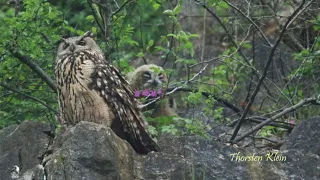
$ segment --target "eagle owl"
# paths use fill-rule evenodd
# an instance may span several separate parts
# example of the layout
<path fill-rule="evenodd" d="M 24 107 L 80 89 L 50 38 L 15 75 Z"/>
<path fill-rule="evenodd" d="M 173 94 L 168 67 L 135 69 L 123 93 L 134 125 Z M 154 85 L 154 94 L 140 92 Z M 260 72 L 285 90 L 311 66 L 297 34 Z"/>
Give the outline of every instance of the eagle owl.
<path fill-rule="evenodd" d="M 152 64 L 148 64 L 150 65 L 143 65 L 139 67 L 133 72 L 129 74 L 128 75 L 128 79 L 132 88 L 135 90 L 156 89 L 162 88 L 164 86 L 168 83 L 168 80 L 166 75 L 162 67 Z M 173 116 L 177 115 L 174 109 L 175 109 L 175 101 L 170 97 L 166 98 L 164 102 L 160 102 L 160 103 L 153 107 L 154 109 L 152 112 L 151 117 L 169 116 Z"/>
<path fill-rule="evenodd" d="M 103 124 L 109 127 L 120 137 L 128 141 L 138 154 L 145 154 L 151 151 L 159 151 L 159 147 L 149 135 L 145 129 L 145 123 L 142 114 L 138 108 L 138 101 L 136 100 L 128 82 L 121 76 L 117 69 L 108 63 L 99 47 L 92 38 L 89 31 L 82 36 L 72 37 L 67 39 L 63 39 L 59 46 L 56 59 L 55 74 L 58 88 L 59 104 L 62 122 L 67 126 L 73 125 L 81 121 L 88 121 Z"/>

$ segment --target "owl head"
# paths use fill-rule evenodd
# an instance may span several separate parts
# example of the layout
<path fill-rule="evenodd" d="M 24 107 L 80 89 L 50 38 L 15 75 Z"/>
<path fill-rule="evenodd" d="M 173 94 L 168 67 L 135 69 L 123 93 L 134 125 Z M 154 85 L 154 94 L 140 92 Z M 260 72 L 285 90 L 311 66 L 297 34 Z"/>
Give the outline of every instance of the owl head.
<path fill-rule="evenodd" d="M 73 54 L 73 53 L 80 52 L 86 50 L 93 51 L 97 51 L 102 54 L 102 52 L 99 47 L 94 40 L 93 41 L 92 34 L 89 32 L 87 32 L 82 36 L 71 37 L 66 39 L 62 38 L 61 41 L 61 42 L 58 47 L 57 56 L 58 59 L 60 59 Z"/>
<path fill-rule="evenodd" d="M 130 83 L 134 90 L 135 89 L 140 89 L 138 90 L 145 89 L 155 89 L 160 88 L 167 83 L 167 78 L 165 73 L 162 67 L 152 64 L 148 64 L 150 65 L 143 65 L 137 68 L 134 72 L 129 75 L 129 79 Z"/>

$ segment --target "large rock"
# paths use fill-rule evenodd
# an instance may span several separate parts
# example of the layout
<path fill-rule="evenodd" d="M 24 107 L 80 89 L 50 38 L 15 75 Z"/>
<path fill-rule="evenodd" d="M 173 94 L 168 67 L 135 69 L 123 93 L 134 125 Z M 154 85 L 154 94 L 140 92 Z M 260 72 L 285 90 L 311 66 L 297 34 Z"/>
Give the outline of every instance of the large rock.
<path fill-rule="evenodd" d="M 163 150 L 162 154 L 157 153 L 148 155 L 143 157 L 138 157 L 141 164 L 142 164 L 142 168 L 137 167 L 142 171 L 139 179 L 177 179 L 175 180 L 184 179 L 218 179 L 216 178 L 235 179 L 239 178 L 246 179 L 250 179 L 250 177 L 246 170 L 248 166 L 246 162 L 240 162 L 232 161 L 230 154 L 238 153 L 244 154 L 245 152 L 241 150 L 206 140 L 196 137 L 168 137 L 170 136 L 161 138 L 159 143 Z"/>
<path fill-rule="evenodd" d="M 89 122 L 81 122 L 76 125 L 57 137 L 53 145 L 53 149 L 52 150 L 54 153 L 48 156 L 45 165 L 48 180 L 61 180 L 66 179 L 70 180 L 72 179 L 76 180 L 81 179 L 95 180 L 118 179 L 131 179 L 133 176 L 133 150 L 129 144 L 125 141 L 124 141 L 114 134 L 112 130 L 102 125 Z"/>
<path fill-rule="evenodd" d="M 19 179 L 32 179 L 33 177 L 37 177 L 42 176 L 42 180 L 44 173 L 42 165 L 41 167 L 41 162 L 53 138 L 52 139 L 51 133 L 52 129 L 50 125 L 32 121 L 25 121 L 19 125 L 13 125 L 3 129 L 0 132 L 0 180 Z"/>
<path fill-rule="evenodd" d="M 52 138 L 42 131 L 48 129 L 47 125 L 34 122 L 26 122 L 18 126 L 14 125 L 4 129 L 0 133 L 0 164 L 1 180 L 16 179 L 76 180 L 80 179 L 87 180 L 111 179 L 136 180 L 144 179 L 148 180 L 159 179 L 177 180 L 184 179 L 224 179 L 228 180 L 239 179 L 251 180 L 262 179 L 319 179 L 320 175 L 319 141 L 320 136 L 318 132 L 319 118 L 315 117 L 301 123 L 293 132 L 287 143 L 282 147 L 282 151 L 276 152 L 253 152 L 197 137 L 179 137 L 163 136 L 159 141 L 162 152 L 158 153 L 152 152 L 145 156 L 137 155 L 129 144 L 115 135 L 111 129 L 94 123 L 82 122 L 60 134 L 55 138 L 52 145 L 48 148 Z M 20 172 L 15 173 L 7 170 L 16 165 L 20 167 Z M 248 158 L 261 158 L 254 161 Z M 23 149 L 20 154 L 16 149 Z M 43 160 L 43 154 L 47 155 Z"/>
<path fill-rule="evenodd" d="M 317 117 L 313 117 L 308 119 L 297 126 L 292 132 L 289 137 L 281 148 L 283 150 L 299 150 L 300 152 L 305 154 L 310 153 L 314 153 L 318 155 L 320 155 L 320 143 L 319 145 L 320 139 L 320 118 L 318 115 Z"/>

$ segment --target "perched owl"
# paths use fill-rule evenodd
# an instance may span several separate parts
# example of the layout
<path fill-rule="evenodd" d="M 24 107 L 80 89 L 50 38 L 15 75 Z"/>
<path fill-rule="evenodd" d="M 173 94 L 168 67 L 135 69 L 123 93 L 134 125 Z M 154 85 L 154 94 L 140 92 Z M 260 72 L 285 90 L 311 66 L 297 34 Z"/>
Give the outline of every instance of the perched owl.
<path fill-rule="evenodd" d="M 148 64 L 150 65 L 143 65 L 139 67 L 133 72 L 129 74 L 128 75 L 128 79 L 132 88 L 135 90 L 139 90 L 142 91 L 148 89 L 158 89 L 163 87 L 167 85 L 168 81 L 167 77 L 162 67 L 152 64 Z M 177 114 L 174 109 L 175 109 L 175 101 L 170 97 L 166 98 L 164 102 L 161 102 L 152 108 L 155 108 L 153 109 L 151 117 L 169 116 L 173 116 L 177 115 Z"/>
<path fill-rule="evenodd" d="M 99 47 L 91 37 L 91 33 L 87 32 L 83 36 L 73 37 L 67 39 L 63 39 L 58 48 L 56 60 L 55 73 L 58 89 L 59 102 L 61 118 L 66 126 L 74 125 L 80 121 L 88 121 L 103 124 L 109 127 L 120 137 L 126 140 L 130 143 L 137 153 L 145 154 L 151 151 L 159 151 L 159 147 L 149 135 L 145 129 L 145 122 L 141 113 L 138 108 L 138 101 L 136 100 L 128 82 L 120 75 L 116 68 L 108 63 Z"/>

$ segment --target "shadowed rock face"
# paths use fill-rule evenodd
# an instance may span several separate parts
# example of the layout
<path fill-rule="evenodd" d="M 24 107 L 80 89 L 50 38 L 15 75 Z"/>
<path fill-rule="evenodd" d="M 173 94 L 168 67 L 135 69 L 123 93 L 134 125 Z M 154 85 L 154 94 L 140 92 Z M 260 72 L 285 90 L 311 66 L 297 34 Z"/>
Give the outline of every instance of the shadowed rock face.
<path fill-rule="evenodd" d="M 300 151 L 305 154 L 310 153 L 314 153 L 320 156 L 320 144 L 319 146 L 320 140 L 320 117 L 312 117 L 303 122 L 296 127 L 292 132 L 289 137 L 281 148 L 283 150 L 295 150 Z"/>
<path fill-rule="evenodd" d="M 43 176 L 43 168 L 41 165 L 42 158 L 45 154 L 50 144 L 51 137 L 50 136 L 51 128 L 49 124 L 44 124 L 37 122 L 30 121 L 26 121 L 19 125 L 13 125 L 3 129 L 0 132 L 0 180 L 8 180 L 14 177 L 18 177 L 23 174 L 26 178 L 35 175 Z M 14 169 L 15 165 L 17 167 L 20 173 L 15 172 Z"/>
<path fill-rule="evenodd" d="M 76 180 L 80 179 L 89 180 L 122 179 L 126 180 L 139 179 L 166 179 L 170 180 L 191 179 L 231 179 L 271 179 L 320 179 L 320 163 L 319 152 L 320 146 L 318 142 L 320 138 L 319 128 L 320 117 L 315 117 L 301 123 L 293 132 L 279 154 L 273 154 L 268 160 L 265 152 L 249 152 L 241 149 L 196 137 L 176 137 L 164 136 L 160 138 L 159 143 L 162 149 L 160 153 L 150 153 L 145 156 L 137 155 L 128 143 L 115 135 L 112 130 L 102 125 L 88 122 L 81 122 L 53 138 L 51 135 L 52 129 L 49 125 L 36 122 L 26 121 L 19 125 L 14 125 L 1 130 L 0 135 L 0 180 L 16 179 L 35 180 L 45 179 L 50 180 Z M 262 155 L 263 161 L 241 161 L 246 157 L 254 155 L 258 157 Z M 285 161 L 275 161 L 277 157 L 286 157 Z M 14 171 L 18 166 L 20 171 Z M 235 154 L 233 161 L 231 154 Z M 239 160 L 235 160 L 238 153 Z"/>

